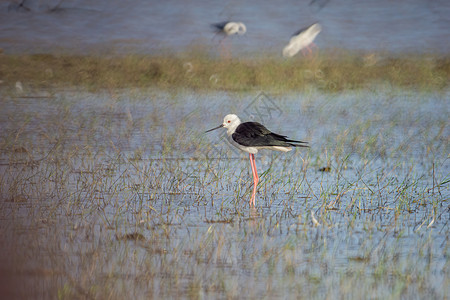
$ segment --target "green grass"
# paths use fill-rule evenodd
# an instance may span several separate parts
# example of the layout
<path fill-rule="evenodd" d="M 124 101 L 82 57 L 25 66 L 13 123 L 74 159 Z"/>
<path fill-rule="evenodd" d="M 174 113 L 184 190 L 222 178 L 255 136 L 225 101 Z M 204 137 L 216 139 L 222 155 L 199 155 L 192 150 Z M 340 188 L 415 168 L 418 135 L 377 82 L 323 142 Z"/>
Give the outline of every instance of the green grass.
<path fill-rule="evenodd" d="M 301 91 L 310 86 L 315 86 L 323 91 L 336 92 L 346 89 L 362 89 L 374 83 L 388 83 L 397 87 L 436 90 L 446 89 L 449 85 L 450 67 L 450 57 L 430 54 L 418 55 L 398 55 L 382 53 L 356 53 L 336 50 L 317 54 L 312 57 L 299 56 L 289 60 L 271 56 L 262 58 L 241 58 L 223 59 L 213 58 L 204 53 L 190 53 L 161 56 L 153 55 L 94 56 L 37 54 L 33 55 L 0 55 L 0 77 L 4 85 L 13 87 L 17 80 L 34 88 L 82 86 L 91 89 L 106 89 L 140 87 L 156 87 L 164 89 L 190 88 L 204 90 L 226 90 L 245 91 L 255 89 L 278 91 L 294 90 Z"/>

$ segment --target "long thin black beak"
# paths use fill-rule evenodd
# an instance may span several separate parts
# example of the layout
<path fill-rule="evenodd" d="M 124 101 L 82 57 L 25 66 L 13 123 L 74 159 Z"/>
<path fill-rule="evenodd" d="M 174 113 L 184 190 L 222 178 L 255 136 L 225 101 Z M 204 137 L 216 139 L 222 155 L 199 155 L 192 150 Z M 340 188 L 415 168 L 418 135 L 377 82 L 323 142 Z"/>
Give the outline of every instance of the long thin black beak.
<path fill-rule="evenodd" d="M 212 129 L 206 131 L 205 133 L 218 129 L 223 127 L 223 124 L 221 124 L 221 125 Z"/>

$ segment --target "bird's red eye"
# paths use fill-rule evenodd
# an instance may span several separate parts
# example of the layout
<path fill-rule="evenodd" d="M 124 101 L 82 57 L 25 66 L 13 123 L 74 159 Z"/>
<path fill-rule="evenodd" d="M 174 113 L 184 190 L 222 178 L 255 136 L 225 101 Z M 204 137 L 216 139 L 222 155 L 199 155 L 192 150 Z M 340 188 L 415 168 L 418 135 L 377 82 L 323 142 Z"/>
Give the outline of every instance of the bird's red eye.
<path fill-rule="evenodd" d="M 230 119 L 229 121 L 228 119 L 227 123 L 231 123 Z"/>

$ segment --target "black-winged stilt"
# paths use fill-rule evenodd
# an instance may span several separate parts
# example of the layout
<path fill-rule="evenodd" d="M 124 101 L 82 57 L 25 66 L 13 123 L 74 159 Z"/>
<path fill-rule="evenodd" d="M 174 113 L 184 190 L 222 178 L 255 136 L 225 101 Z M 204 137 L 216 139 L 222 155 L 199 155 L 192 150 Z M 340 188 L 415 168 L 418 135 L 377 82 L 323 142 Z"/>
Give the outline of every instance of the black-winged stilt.
<path fill-rule="evenodd" d="M 234 22 L 226 21 L 224 22 L 212 24 L 211 25 L 215 30 L 216 34 L 220 34 L 224 37 L 220 40 L 220 44 L 222 45 L 222 51 L 221 51 L 224 58 L 230 58 L 231 56 L 231 46 L 229 43 L 227 44 L 224 43 L 226 37 L 237 34 L 238 35 L 242 35 L 246 33 L 246 26 L 241 22 Z"/>
<path fill-rule="evenodd" d="M 319 23 L 315 23 L 307 27 L 300 30 L 293 34 L 287 46 L 283 50 L 283 57 L 291 57 L 298 53 L 301 49 L 307 48 L 311 53 L 311 49 L 309 47 L 313 42 L 316 37 L 321 31 L 321 26 Z"/>
<path fill-rule="evenodd" d="M 234 22 L 226 21 L 224 22 L 217 23 L 210 25 L 215 29 L 217 33 L 223 33 L 228 36 L 230 35 L 239 34 L 237 35 L 242 35 L 246 33 L 246 25 L 241 22 Z"/>
<path fill-rule="evenodd" d="M 253 193 L 249 204 L 255 206 L 256 189 L 259 179 L 257 172 L 254 154 L 255 154 L 261 149 L 267 149 L 287 152 L 292 150 L 292 147 L 308 147 L 307 142 L 288 139 L 286 136 L 274 133 L 258 122 L 246 122 L 242 123 L 238 116 L 234 114 L 229 114 L 224 117 L 223 124 L 205 132 L 209 132 L 223 127 L 227 129 L 227 134 L 230 142 L 239 149 L 249 153 L 250 160 L 254 182 Z"/>

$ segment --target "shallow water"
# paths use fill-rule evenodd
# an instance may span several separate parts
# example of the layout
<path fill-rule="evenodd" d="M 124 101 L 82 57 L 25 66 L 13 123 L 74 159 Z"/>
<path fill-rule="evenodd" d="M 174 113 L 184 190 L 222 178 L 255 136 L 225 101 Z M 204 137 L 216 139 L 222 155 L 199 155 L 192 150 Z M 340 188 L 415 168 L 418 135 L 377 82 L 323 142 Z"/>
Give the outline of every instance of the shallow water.
<path fill-rule="evenodd" d="M 126 90 L 114 93 L 60 92 L 38 99 L 3 93 L 1 107 L 1 218 L 3 253 L 9 254 L 9 259 L 2 258 L 2 266 L 13 264 L 11 277 L 25 287 L 24 295 L 54 296 L 65 291 L 68 295 L 119 298 L 126 294 L 135 297 L 274 297 L 289 298 L 301 294 L 306 298 L 373 297 L 377 298 L 396 297 L 400 286 L 403 296 L 444 298 L 448 295 L 449 177 L 449 94 L 398 90 L 381 86 L 370 90 L 323 94 L 312 89 L 299 94 L 243 93 L 195 93 L 187 91 L 175 94 L 154 90 Z M 311 147 L 286 153 L 261 152 L 256 156 L 260 179 L 256 208 L 248 208 L 252 183 L 248 157 L 228 146 L 220 131 L 203 133 L 222 122 L 223 114 L 237 112 L 243 120 L 260 120 L 271 130 L 310 142 Z M 320 172 L 328 165 L 331 172 Z M 35 257 L 30 262 L 22 257 Z"/>
<path fill-rule="evenodd" d="M 430 51 L 449 53 L 450 3 L 445 0 L 434 1 L 420 0 L 398 1 L 281 1 L 238 1 L 148 1 L 119 1 L 115 0 L 99 1 L 78 1 L 26 0 L 23 8 L 10 3 L 14 1 L 0 1 L 0 45 L 7 53 L 26 52 L 65 52 L 84 53 L 93 51 L 126 53 L 135 52 L 139 53 L 182 52 L 187 49 L 198 48 L 216 53 L 221 51 L 220 37 L 215 36 L 209 24 L 230 20 L 243 21 L 249 30 L 245 36 L 231 38 L 225 45 L 234 55 L 280 53 L 294 32 L 315 22 L 321 23 L 323 28 L 315 42 L 320 49 L 344 48 L 354 50 L 408 52 L 420 53 Z"/>

